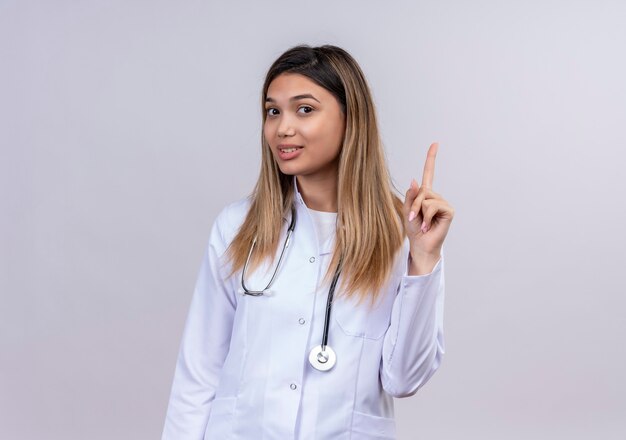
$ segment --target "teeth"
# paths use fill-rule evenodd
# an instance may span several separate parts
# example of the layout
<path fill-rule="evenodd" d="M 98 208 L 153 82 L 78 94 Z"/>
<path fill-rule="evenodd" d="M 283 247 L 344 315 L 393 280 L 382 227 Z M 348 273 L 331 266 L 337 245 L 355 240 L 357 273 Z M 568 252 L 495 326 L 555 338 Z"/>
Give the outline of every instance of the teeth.
<path fill-rule="evenodd" d="M 299 148 L 287 148 L 285 149 L 281 149 L 282 152 L 286 153 L 290 153 L 295 151 Z"/>

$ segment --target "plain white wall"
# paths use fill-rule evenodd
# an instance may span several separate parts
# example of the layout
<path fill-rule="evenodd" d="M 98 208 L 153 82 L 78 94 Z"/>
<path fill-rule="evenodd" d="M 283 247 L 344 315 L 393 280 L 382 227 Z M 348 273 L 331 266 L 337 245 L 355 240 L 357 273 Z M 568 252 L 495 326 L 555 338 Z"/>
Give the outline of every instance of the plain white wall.
<path fill-rule="evenodd" d="M 280 53 L 297 43 L 336 44 L 348 50 L 360 63 L 372 86 L 392 174 L 403 192 L 413 176 L 419 180 L 428 144 L 440 141 L 434 186 L 457 210 L 446 244 L 446 354 L 441 369 L 415 397 L 396 401 L 399 439 L 626 439 L 626 344 L 624 258 L 626 126 L 626 7 L 624 1 L 318 1 L 314 2 L 90 1 L 1 1 L 0 11 L 0 439 L 148 439 L 160 437 L 180 337 L 210 225 L 223 204 L 249 194 L 259 170 L 260 90 L 265 70 Z"/>

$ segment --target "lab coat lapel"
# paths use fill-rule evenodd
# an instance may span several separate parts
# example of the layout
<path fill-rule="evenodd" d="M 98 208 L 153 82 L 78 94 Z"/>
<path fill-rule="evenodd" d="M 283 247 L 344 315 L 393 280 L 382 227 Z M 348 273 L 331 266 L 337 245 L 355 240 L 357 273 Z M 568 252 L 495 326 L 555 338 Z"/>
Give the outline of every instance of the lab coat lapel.
<path fill-rule="evenodd" d="M 298 217 L 296 222 L 301 222 L 306 220 L 302 217 L 306 217 L 307 228 L 309 229 L 310 234 L 306 234 L 316 238 L 315 226 L 314 228 L 313 220 L 310 215 L 307 207 L 298 189 L 296 177 L 293 177 L 294 193 L 294 200 L 296 204 Z M 332 234 L 322 245 L 319 249 L 319 255 L 326 255 L 332 253 L 334 247 L 336 234 Z M 287 220 L 287 216 L 283 218 Z M 317 249 L 317 246 L 313 247 Z"/>

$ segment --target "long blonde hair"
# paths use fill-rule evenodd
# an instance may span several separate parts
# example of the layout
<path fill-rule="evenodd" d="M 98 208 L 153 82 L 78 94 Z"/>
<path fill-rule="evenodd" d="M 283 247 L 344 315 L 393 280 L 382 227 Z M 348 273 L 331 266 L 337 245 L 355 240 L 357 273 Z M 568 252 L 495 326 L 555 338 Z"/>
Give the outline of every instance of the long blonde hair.
<path fill-rule="evenodd" d="M 271 66 L 266 76 L 261 97 L 263 125 L 266 119 L 265 100 L 270 83 L 281 73 L 295 73 L 303 75 L 333 94 L 339 103 L 346 118 L 346 127 L 339 159 L 338 180 L 338 210 L 335 246 L 325 280 L 329 280 L 340 261 L 342 266 L 340 292 L 348 297 L 357 296 L 358 303 L 368 297 L 373 305 L 391 272 L 396 254 L 402 244 L 405 234 L 402 220 L 402 202 L 393 191 L 378 128 L 374 103 L 365 76 L 352 56 L 339 47 L 328 45 L 317 47 L 301 45 L 287 50 Z M 251 204 L 245 220 L 228 248 L 227 253 L 233 273 L 243 268 L 252 242 L 256 236 L 255 250 L 251 263 L 252 270 L 267 258 L 272 259 L 276 252 L 283 223 L 282 218 L 288 214 L 294 201 L 293 177 L 281 172 L 262 133 L 262 157 L 260 175 L 251 196 Z"/>

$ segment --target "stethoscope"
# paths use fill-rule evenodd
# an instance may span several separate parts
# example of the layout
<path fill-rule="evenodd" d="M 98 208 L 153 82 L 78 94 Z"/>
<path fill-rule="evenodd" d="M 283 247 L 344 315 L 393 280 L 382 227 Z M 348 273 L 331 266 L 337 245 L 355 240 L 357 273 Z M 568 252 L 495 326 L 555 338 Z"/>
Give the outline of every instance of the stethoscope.
<path fill-rule="evenodd" d="M 311 350 L 309 354 L 309 361 L 312 366 L 318 370 L 325 371 L 332 369 L 336 362 L 336 355 L 334 351 L 328 344 L 328 331 L 333 297 L 336 286 L 341 270 L 341 261 L 340 261 L 332 279 L 328 294 L 323 332 L 322 343 Z M 273 283 L 276 277 L 278 269 L 283 259 L 286 250 L 289 245 L 291 236 L 295 228 L 296 220 L 296 210 L 292 206 L 292 211 L 291 220 L 279 259 L 272 276 L 266 287 L 262 290 L 254 290 L 248 289 L 245 283 L 245 277 L 248 265 L 252 255 L 256 242 L 256 236 L 251 245 L 245 264 L 244 263 L 241 279 L 241 285 L 244 293 L 253 296 L 261 296 L 266 294 Z"/>

